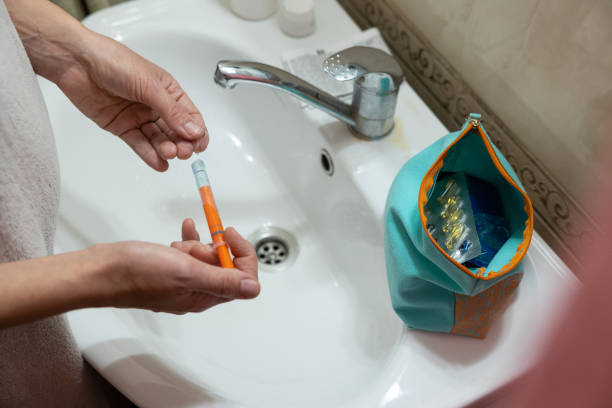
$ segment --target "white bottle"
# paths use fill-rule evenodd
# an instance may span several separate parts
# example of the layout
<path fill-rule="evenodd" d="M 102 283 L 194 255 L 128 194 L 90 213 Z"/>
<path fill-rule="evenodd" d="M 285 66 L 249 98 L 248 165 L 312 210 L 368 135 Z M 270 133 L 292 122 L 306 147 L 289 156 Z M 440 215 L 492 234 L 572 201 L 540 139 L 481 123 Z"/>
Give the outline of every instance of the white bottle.
<path fill-rule="evenodd" d="M 230 6 L 232 11 L 240 17 L 249 20 L 260 20 L 270 16 L 276 11 L 277 4 L 277 0 L 230 0 Z"/>
<path fill-rule="evenodd" d="M 314 4 L 313 0 L 281 0 L 281 3 L 278 18 L 279 25 L 283 32 L 290 36 L 297 37 L 304 37 L 313 33 L 315 28 L 315 23 Z"/>

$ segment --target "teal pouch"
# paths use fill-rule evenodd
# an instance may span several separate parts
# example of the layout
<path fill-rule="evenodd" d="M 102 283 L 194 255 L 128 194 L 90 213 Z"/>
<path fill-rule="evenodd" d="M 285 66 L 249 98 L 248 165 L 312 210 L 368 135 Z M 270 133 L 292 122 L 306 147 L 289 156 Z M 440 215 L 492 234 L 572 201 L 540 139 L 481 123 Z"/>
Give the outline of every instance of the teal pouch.
<path fill-rule="evenodd" d="M 533 232 L 533 211 L 531 202 L 517 176 L 506 159 L 490 140 L 477 114 L 471 114 L 461 129 L 437 140 L 406 163 L 395 178 L 388 196 L 384 218 L 385 226 L 385 251 L 387 275 L 393 308 L 407 326 L 418 329 L 484 338 L 496 316 L 503 311 L 510 297 L 516 290 L 523 274 L 522 260 L 529 246 Z M 430 235 L 424 210 L 439 174 L 463 172 L 491 183 L 499 192 L 508 224 L 510 235 L 486 267 L 469 268 L 452 259 Z"/>

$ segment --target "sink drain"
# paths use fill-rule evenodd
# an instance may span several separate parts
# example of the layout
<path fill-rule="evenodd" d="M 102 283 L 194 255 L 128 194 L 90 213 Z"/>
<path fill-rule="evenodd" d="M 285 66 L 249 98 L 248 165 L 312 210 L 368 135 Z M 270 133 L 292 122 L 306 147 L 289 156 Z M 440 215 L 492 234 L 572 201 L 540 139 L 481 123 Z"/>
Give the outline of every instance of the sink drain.
<path fill-rule="evenodd" d="M 334 166 L 332 158 L 329 152 L 325 149 L 321 149 L 320 156 L 320 162 L 322 167 L 324 171 L 328 176 L 332 176 L 334 173 Z"/>
<path fill-rule="evenodd" d="M 270 238 L 259 241 L 256 250 L 259 262 L 269 265 L 276 265 L 281 263 L 286 260 L 289 253 L 289 248 L 282 240 L 275 238 Z"/>
<path fill-rule="evenodd" d="M 293 263 L 297 255 L 298 249 L 297 243 L 292 234 L 285 230 L 275 227 L 267 226 L 259 229 L 249 237 L 249 241 L 254 245 L 257 256 L 260 269 L 271 271 L 277 271 L 285 268 Z"/>

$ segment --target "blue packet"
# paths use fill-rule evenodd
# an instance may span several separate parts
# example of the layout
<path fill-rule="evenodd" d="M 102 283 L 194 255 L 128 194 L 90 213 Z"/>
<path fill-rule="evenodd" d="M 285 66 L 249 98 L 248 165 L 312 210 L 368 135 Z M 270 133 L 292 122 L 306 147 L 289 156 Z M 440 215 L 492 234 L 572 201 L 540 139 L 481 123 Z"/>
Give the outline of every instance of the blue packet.
<path fill-rule="evenodd" d="M 487 267 L 495 255 L 504 244 L 510 237 L 509 226 L 505 214 L 501 198 L 496 187 L 490 183 L 481 179 L 468 175 L 466 177 L 471 204 L 474 217 L 474 221 L 480 242 L 482 254 L 464 263 L 468 267 Z"/>

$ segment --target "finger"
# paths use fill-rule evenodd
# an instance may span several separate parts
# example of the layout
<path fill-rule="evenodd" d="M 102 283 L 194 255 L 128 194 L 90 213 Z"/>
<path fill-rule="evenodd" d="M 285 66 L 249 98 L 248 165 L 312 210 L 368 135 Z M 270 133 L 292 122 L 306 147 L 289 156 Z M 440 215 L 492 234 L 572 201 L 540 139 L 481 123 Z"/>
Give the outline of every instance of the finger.
<path fill-rule="evenodd" d="M 178 135 L 171 129 L 169 127 L 163 119 L 159 118 L 156 123 L 161 130 L 165 133 L 169 140 L 175 143 L 177 150 L 177 157 L 182 160 L 187 159 L 193 154 L 194 148 L 194 143 L 190 141 L 186 140 L 182 138 Z"/>
<path fill-rule="evenodd" d="M 255 251 L 253 246 L 250 242 L 245 239 L 232 227 L 227 227 L 224 232 L 225 240 L 229 244 L 232 254 L 236 257 L 242 257 L 255 256 Z"/>
<path fill-rule="evenodd" d="M 155 122 L 149 122 L 144 124 L 140 127 L 143 133 L 148 139 L 160 157 L 167 160 L 173 159 L 177 154 L 177 146 L 171 141 L 168 138 L 159 128 Z"/>
<path fill-rule="evenodd" d="M 200 152 L 204 151 L 208 145 L 209 139 L 207 134 L 204 136 L 195 140 L 190 141 L 182 138 L 169 128 L 163 118 L 159 118 L 156 123 L 161 130 L 166 134 L 169 139 L 179 146 L 182 155 L 190 155 L 191 151 Z"/>
<path fill-rule="evenodd" d="M 129 102 L 116 106 L 119 112 L 114 112 L 114 115 L 108 123 L 101 124 L 101 127 L 110 132 L 116 135 L 120 135 L 128 130 L 139 128 L 141 124 L 154 121 L 159 119 L 159 115 L 146 105 L 135 102 Z"/>
<path fill-rule="evenodd" d="M 193 240 L 188 241 L 180 241 L 172 242 L 170 246 L 182 252 L 190 255 L 202 262 L 204 262 L 215 266 L 220 265 L 216 249 L 212 244 L 202 244 L 201 242 Z"/>
<path fill-rule="evenodd" d="M 218 266 L 220 265 L 218 254 L 215 247 L 211 244 L 205 245 L 200 243 L 200 245 L 193 245 L 188 253 L 200 261 L 213 265 Z"/>
<path fill-rule="evenodd" d="M 170 74 L 159 68 L 159 77 L 151 87 L 148 87 L 143 95 L 143 102 L 147 104 L 157 111 L 172 130 L 180 136 L 188 140 L 195 140 L 207 134 L 206 126 L 200 113 L 193 103 L 175 79 Z"/>
<path fill-rule="evenodd" d="M 201 138 L 208 140 L 208 130 L 206 126 L 205 122 L 200 112 L 191 99 L 179 86 L 178 88 L 180 93 L 181 93 L 177 100 L 178 104 L 181 106 L 184 111 L 189 112 L 191 118 L 194 123 L 202 129 L 201 133 L 192 132 L 191 137 L 187 137 L 188 140 L 194 141 Z"/>
<path fill-rule="evenodd" d="M 189 253 L 194 245 L 202 243 L 198 241 L 175 241 L 170 244 L 171 247 L 180 250 L 180 251 L 185 253 Z"/>
<path fill-rule="evenodd" d="M 177 157 L 180 159 L 184 160 L 190 158 L 193 153 L 193 146 L 190 142 L 183 140 L 179 140 L 175 142 L 177 147 Z"/>
<path fill-rule="evenodd" d="M 256 253 L 252 244 L 241 236 L 232 226 L 225 229 L 224 235 L 225 240 L 229 246 L 234 257 L 234 263 L 237 268 L 251 275 L 256 279 L 258 270 L 257 265 L 257 258 Z"/>
<path fill-rule="evenodd" d="M 193 144 L 193 150 L 198 153 L 203 152 L 206 148 L 208 144 L 208 137 L 203 137 L 199 139 L 196 139 L 198 140 L 192 142 Z"/>
<path fill-rule="evenodd" d="M 243 299 L 248 299 L 256 297 L 260 291 L 260 285 L 256 280 L 238 269 L 233 269 L 210 266 L 194 260 L 193 271 L 194 272 L 192 289 L 199 290 L 212 295 L 232 299 L 236 298 Z"/>
<path fill-rule="evenodd" d="M 185 241 L 193 240 L 198 241 L 200 240 L 200 237 L 195 226 L 195 222 L 190 218 L 186 218 L 182 224 L 182 240 Z"/>
<path fill-rule="evenodd" d="M 139 129 L 133 129 L 119 136 L 124 142 L 130 146 L 135 153 L 146 163 L 152 168 L 161 172 L 168 170 L 168 162 L 164 159 L 160 157 L 149 141 Z"/>

